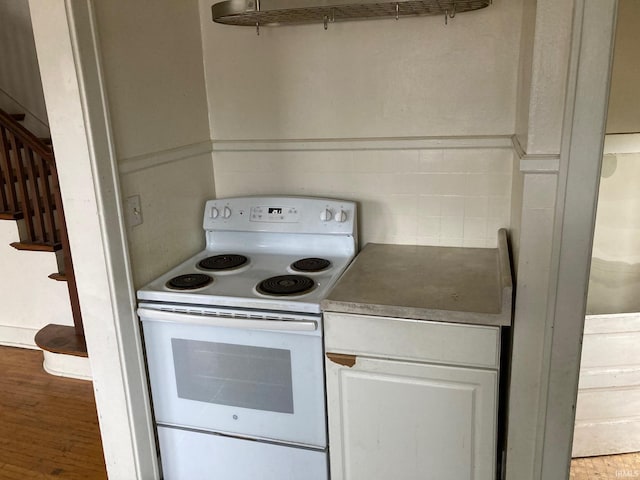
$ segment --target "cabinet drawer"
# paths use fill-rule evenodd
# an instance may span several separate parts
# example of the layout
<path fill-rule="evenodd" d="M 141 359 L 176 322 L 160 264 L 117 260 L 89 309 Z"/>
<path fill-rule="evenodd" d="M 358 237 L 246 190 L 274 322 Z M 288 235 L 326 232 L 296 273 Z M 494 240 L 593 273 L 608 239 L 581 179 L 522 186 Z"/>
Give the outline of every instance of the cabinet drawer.
<path fill-rule="evenodd" d="M 500 327 L 480 326 L 385 317 L 324 312 L 325 346 L 327 352 L 346 353 L 363 356 L 418 361 L 432 363 L 461 365 L 497 369 L 499 365 L 500 343 Z"/>

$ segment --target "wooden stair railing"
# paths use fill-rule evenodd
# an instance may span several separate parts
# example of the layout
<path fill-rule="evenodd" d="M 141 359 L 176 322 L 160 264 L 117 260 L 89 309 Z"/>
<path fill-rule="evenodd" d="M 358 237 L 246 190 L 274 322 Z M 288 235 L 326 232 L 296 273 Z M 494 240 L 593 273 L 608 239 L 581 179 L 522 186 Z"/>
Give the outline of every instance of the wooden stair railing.
<path fill-rule="evenodd" d="M 19 123 L 20 116 L 9 114 L 0 109 L 0 219 L 10 219 L 19 220 L 22 224 L 20 241 L 10 244 L 15 248 L 22 250 L 30 250 L 56 252 L 61 250 L 63 260 L 62 271 L 51 277 L 58 279 L 66 279 L 70 297 L 74 326 L 67 336 L 78 337 L 65 340 L 60 338 L 61 326 L 48 325 L 36 335 L 36 343 L 45 350 L 56 351 L 58 344 L 84 345 L 84 332 L 62 202 L 53 150 L 47 139 L 39 139 Z M 83 351 L 77 352 L 73 350 L 64 352 L 86 357 L 86 346 Z M 56 344 L 53 350 L 40 342 Z M 52 341 L 52 335 L 47 332 L 56 332 Z"/>

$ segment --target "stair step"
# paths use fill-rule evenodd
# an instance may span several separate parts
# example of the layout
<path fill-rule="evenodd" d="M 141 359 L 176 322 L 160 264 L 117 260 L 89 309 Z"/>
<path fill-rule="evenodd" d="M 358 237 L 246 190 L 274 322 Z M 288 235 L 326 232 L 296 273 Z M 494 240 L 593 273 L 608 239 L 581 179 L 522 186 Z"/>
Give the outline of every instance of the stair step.
<path fill-rule="evenodd" d="M 23 113 L 12 113 L 14 114 L 9 114 L 11 118 L 15 120 L 16 121 L 23 121 L 25 118 L 25 114 Z"/>
<path fill-rule="evenodd" d="M 18 220 L 23 218 L 23 216 L 22 212 L 0 212 L 0 220 Z"/>
<path fill-rule="evenodd" d="M 18 250 L 37 251 L 50 252 L 54 252 L 62 249 L 62 243 L 50 244 L 36 243 L 18 242 L 14 242 L 9 245 Z"/>
<path fill-rule="evenodd" d="M 50 324 L 39 330 L 34 339 L 37 346 L 43 350 L 55 353 L 71 355 L 83 357 L 88 357 L 85 340 L 82 335 L 77 335 L 74 327 L 54 324 Z"/>
<path fill-rule="evenodd" d="M 56 272 L 51 274 L 47 277 L 53 280 L 60 281 L 67 281 L 67 278 L 65 274 L 63 273 Z"/>

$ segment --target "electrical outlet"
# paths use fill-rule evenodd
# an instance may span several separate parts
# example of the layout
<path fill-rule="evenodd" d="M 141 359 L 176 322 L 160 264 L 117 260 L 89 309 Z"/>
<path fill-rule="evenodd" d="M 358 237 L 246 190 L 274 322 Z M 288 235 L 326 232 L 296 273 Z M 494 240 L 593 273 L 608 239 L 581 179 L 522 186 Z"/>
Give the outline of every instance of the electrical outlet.
<path fill-rule="evenodd" d="M 143 223 L 142 208 L 141 210 L 140 195 L 135 195 L 126 198 L 125 203 L 125 214 L 128 227 L 133 227 L 139 225 Z"/>

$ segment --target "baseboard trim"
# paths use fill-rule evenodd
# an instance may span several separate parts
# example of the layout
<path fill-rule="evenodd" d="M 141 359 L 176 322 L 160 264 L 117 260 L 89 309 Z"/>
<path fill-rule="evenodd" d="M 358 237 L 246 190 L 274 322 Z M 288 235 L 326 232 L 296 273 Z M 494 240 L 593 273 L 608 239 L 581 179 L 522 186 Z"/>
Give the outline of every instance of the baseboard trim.
<path fill-rule="evenodd" d="M 91 369 L 88 357 L 80 357 L 72 355 L 59 354 L 47 351 L 43 351 L 44 356 L 43 367 L 46 372 L 52 375 L 83 380 L 92 380 Z"/>
<path fill-rule="evenodd" d="M 44 356 L 43 367 L 46 372 L 53 375 L 84 380 L 92 380 L 89 358 L 43 351 Z M 22 348 L 36 350 L 41 350 L 35 343 L 34 339 L 39 329 L 13 326 L 0 325 L 0 345 L 11 347 Z"/>
<path fill-rule="evenodd" d="M 38 329 L 13 326 L 0 325 L 0 345 L 22 348 L 34 349 L 38 349 L 34 339 Z"/>
<path fill-rule="evenodd" d="M 606 419 L 591 421 L 576 421 L 572 453 L 572 457 L 584 457 L 637 452 L 640 448 L 640 440 L 636 432 L 640 429 L 640 417 L 629 417 L 620 419 Z"/>

